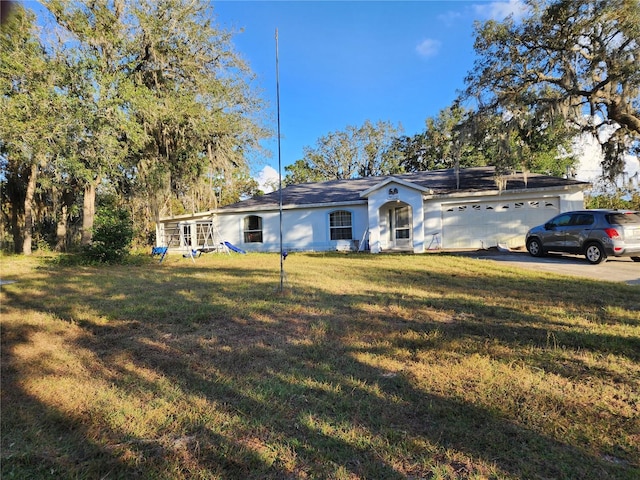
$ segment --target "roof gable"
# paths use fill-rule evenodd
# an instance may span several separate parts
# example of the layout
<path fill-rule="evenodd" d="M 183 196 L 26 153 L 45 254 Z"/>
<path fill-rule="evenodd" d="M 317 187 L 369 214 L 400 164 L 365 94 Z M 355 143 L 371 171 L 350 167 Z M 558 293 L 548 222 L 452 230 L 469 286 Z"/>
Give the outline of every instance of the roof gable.
<path fill-rule="evenodd" d="M 396 176 L 392 176 L 387 178 L 381 182 L 374 185 L 368 188 L 360 193 L 360 197 L 366 198 L 373 193 L 391 184 L 396 184 L 400 185 L 416 190 L 426 193 L 432 193 L 432 190 L 415 183 L 395 177 Z"/>

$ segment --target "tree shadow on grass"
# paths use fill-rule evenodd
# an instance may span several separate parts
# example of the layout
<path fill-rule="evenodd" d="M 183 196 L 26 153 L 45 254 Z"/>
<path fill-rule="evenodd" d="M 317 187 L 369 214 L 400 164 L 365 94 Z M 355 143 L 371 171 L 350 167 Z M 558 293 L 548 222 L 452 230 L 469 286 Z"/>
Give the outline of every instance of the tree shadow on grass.
<path fill-rule="evenodd" d="M 624 285 L 603 285 L 593 292 L 593 283 L 589 281 L 560 279 L 543 277 L 533 279 L 517 277 L 512 274 L 492 274 L 486 278 L 478 278 L 473 272 L 450 275 L 435 272 L 416 270 L 407 271 L 383 270 L 364 265 L 359 272 L 361 276 L 370 278 L 372 284 L 379 284 L 383 281 L 392 286 L 408 287 L 408 291 L 417 290 L 422 296 L 390 290 L 381 297 L 379 293 L 371 292 L 377 300 L 419 311 L 422 307 L 451 312 L 456 324 L 462 323 L 464 332 L 500 339 L 510 342 L 524 341 L 539 346 L 548 344 L 551 333 L 556 346 L 585 349 L 604 354 L 623 355 L 634 361 L 640 360 L 640 338 L 628 334 L 620 335 L 587 332 L 584 327 L 575 327 L 574 318 L 589 317 L 590 321 L 613 326 L 637 326 L 640 322 L 640 289 Z M 532 313 L 531 308 L 537 308 L 541 291 L 547 303 L 542 314 Z M 561 310 L 565 314 L 559 319 L 555 309 Z M 534 303 L 533 307 L 523 309 L 522 305 Z M 608 307 L 620 306 L 619 312 Z"/>
<path fill-rule="evenodd" d="M 84 333 L 68 339 L 66 347 L 93 353 L 93 379 L 111 385 L 120 394 L 174 402 L 194 409 L 192 416 L 175 412 L 175 419 L 151 438 L 132 435 L 82 411 L 75 416 L 42 401 L 24 387 L 17 347 L 28 342 L 40 327 L 13 322 L 3 326 L 3 397 L 3 404 L 14 407 L 10 413 L 3 408 L 3 473 L 47 475 L 43 470 L 28 470 L 44 459 L 45 469 L 68 473 L 68 477 L 92 478 L 94 473 L 111 478 L 149 476 L 184 478 L 205 472 L 212 478 L 325 478 L 338 476 L 360 478 L 431 478 L 433 465 L 448 465 L 459 479 L 479 475 L 509 478 L 631 478 L 638 472 L 630 463 L 612 464 L 582 449 L 541 434 L 490 409 L 426 391 L 409 375 L 362 362 L 360 354 L 393 357 L 396 348 L 427 350 L 437 346 L 430 340 L 353 347 L 347 340 L 360 334 L 380 338 L 401 328 L 423 333 L 441 328 L 445 338 L 494 338 L 506 344 L 539 343 L 547 337 L 547 327 L 530 327 L 541 320 L 504 306 L 488 310 L 456 298 L 435 299 L 425 306 L 424 298 L 407 296 L 374 319 L 363 306 L 385 301 L 377 291 L 336 297 L 320 289 L 302 289 L 287 297 L 276 297 L 262 270 L 241 278 L 264 278 L 249 287 L 233 280 L 234 270 L 217 268 L 220 282 L 204 268 L 195 270 L 202 278 L 145 276 L 143 292 L 131 288 L 130 272 L 110 272 L 108 286 L 93 276 L 80 281 L 57 276 L 56 281 L 65 294 L 65 301 L 47 302 L 44 297 L 21 298 L 17 289 L 5 292 L 8 305 L 16 311 L 50 312 L 63 321 L 73 321 Z M 457 316 L 447 323 L 428 318 L 403 317 L 400 308 L 413 311 L 481 312 Z M 12 455 L 16 446 L 4 445 L 6 438 L 24 444 L 49 445 L 48 454 L 41 449 L 30 456 Z M 615 338 L 603 351 L 622 355 L 633 344 Z M 487 317 L 510 318 L 508 330 L 503 323 L 485 324 Z M 303 309 L 307 297 L 324 309 Z M 167 382 L 177 388 L 170 396 L 164 389 Z M 47 438 L 28 438 L 39 430 Z M 432 282 L 447 281 L 432 274 Z M 161 307 L 154 305 L 153 299 L 163 299 Z M 577 347 L 585 337 L 576 336 Z"/>
<path fill-rule="evenodd" d="M 522 427 L 492 411 L 450 398 L 426 393 L 416 388 L 410 378 L 401 374 L 389 376 L 386 371 L 355 361 L 348 350 L 327 340 L 318 344 L 299 346 L 273 341 L 273 345 L 238 345 L 235 349 L 206 356 L 215 367 L 216 376 L 213 380 L 205 367 L 195 371 L 185 359 L 187 355 L 166 354 L 164 349 L 151 351 L 142 340 L 148 335 L 132 339 L 127 352 L 135 352 L 132 361 L 163 374 L 191 394 L 205 396 L 212 404 L 221 405 L 230 418 L 236 418 L 246 426 L 224 432 L 206 423 L 184 424 L 179 427 L 210 453 L 199 458 L 202 465 L 211 470 L 225 464 L 224 472 L 235 478 L 280 478 L 299 468 L 316 477 L 325 478 L 333 475 L 338 465 L 359 478 L 403 478 L 408 472 L 427 478 L 434 459 L 416 449 L 405 454 L 406 465 L 399 467 L 375 447 L 392 445 L 400 431 L 405 442 L 432 446 L 438 453 L 454 450 L 469 458 L 479 459 L 506 475 L 518 478 L 597 478 L 602 474 L 608 478 L 625 478 L 623 471 L 581 450 Z M 295 447 L 297 467 L 279 466 L 277 458 L 256 463 L 259 453 L 247 456 L 255 442 L 265 446 L 275 439 Z M 242 447 L 224 451 L 224 462 L 215 454 L 221 447 L 210 439 L 212 435 Z M 372 438 L 367 442 L 353 437 L 352 429 Z"/>

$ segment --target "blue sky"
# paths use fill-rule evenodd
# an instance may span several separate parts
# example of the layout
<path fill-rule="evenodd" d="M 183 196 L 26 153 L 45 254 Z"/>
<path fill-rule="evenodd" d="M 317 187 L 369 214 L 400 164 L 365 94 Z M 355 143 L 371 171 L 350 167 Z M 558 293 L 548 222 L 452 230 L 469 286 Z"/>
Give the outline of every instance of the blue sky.
<path fill-rule="evenodd" d="M 349 125 L 360 126 L 366 121 L 388 121 L 402 128 L 405 135 L 413 135 L 424 130 L 425 120 L 450 105 L 464 85 L 464 78 L 473 66 L 473 23 L 491 18 L 501 19 L 511 12 L 517 14 L 523 9 L 519 1 L 233 1 L 212 2 L 217 25 L 225 30 L 242 31 L 234 36 L 233 43 L 238 53 L 246 60 L 257 77 L 254 85 L 269 104 L 270 123 L 275 133 L 277 105 L 276 98 L 275 33 L 278 29 L 281 138 L 281 156 L 284 176 L 284 167 L 303 157 L 303 147 L 315 147 L 319 138 L 331 132 L 342 131 Z M 254 167 L 255 173 L 266 165 L 278 169 L 277 144 L 275 138 L 263 145 L 272 153 L 271 158 L 258 159 Z"/>

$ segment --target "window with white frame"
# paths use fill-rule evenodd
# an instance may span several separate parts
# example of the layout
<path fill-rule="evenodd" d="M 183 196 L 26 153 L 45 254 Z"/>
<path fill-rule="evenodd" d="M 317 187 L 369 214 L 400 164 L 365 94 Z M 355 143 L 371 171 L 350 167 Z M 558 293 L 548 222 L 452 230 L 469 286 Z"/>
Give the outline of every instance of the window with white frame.
<path fill-rule="evenodd" d="M 254 215 L 251 215 L 244 218 L 244 243 L 263 243 L 262 221 L 262 217 Z"/>
<path fill-rule="evenodd" d="M 181 226 L 181 246 L 185 247 L 186 246 L 190 246 L 192 245 L 191 240 L 192 232 L 191 228 L 191 224 L 186 223 L 182 223 Z"/>
<path fill-rule="evenodd" d="M 348 211 L 341 210 L 330 213 L 330 236 L 331 240 L 349 240 L 353 239 L 352 228 L 352 214 Z"/>

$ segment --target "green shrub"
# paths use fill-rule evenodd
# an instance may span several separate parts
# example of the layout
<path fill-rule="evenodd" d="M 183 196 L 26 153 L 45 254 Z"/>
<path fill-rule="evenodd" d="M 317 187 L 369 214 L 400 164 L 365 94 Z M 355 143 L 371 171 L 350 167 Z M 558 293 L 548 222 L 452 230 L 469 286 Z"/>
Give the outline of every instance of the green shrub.
<path fill-rule="evenodd" d="M 615 191 L 611 191 L 594 195 L 587 195 L 585 198 L 585 206 L 588 208 L 612 208 L 623 209 L 640 210 L 640 189 L 636 187 L 637 188 L 617 188 Z"/>
<path fill-rule="evenodd" d="M 132 222 L 129 214 L 127 211 L 112 205 L 106 205 L 99 208 L 96 217 L 93 233 L 93 237 L 91 245 L 86 246 L 83 251 L 85 258 L 91 262 L 104 263 L 122 263 L 128 255 L 130 249 L 134 234 Z"/>

